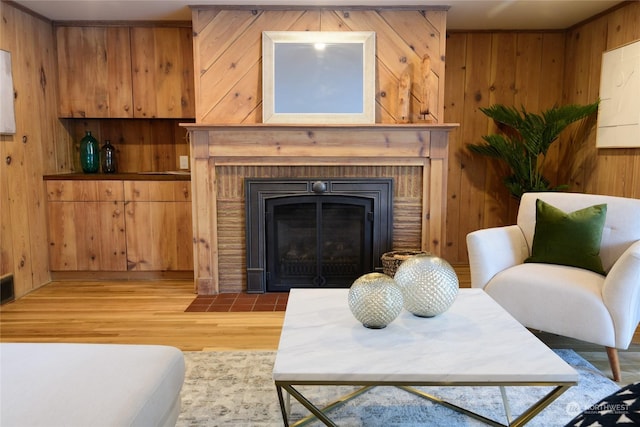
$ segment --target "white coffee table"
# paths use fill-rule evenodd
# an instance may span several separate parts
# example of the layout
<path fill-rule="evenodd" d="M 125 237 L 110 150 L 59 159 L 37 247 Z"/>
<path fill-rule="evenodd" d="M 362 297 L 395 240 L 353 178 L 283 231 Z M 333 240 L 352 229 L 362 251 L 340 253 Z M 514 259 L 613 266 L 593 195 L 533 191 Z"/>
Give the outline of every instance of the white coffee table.
<path fill-rule="evenodd" d="M 367 329 L 351 315 L 347 301 L 348 289 L 291 289 L 273 372 L 285 425 L 289 425 L 283 390 L 290 394 L 326 425 L 335 426 L 326 413 L 330 408 L 319 409 L 295 389 L 294 385 L 363 385 L 363 391 L 372 386 L 399 386 L 433 401 L 443 404 L 492 425 L 503 425 L 498 422 L 473 413 L 417 390 L 412 386 L 482 386 L 493 385 L 501 387 L 507 418 L 511 418 L 503 386 L 554 386 L 553 390 L 508 425 L 518 426 L 527 422 L 570 387 L 576 384 L 578 377 L 577 372 L 513 318 L 481 289 L 461 289 L 455 302 L 447 312 L 432 318 L 419 318 L 405 311 L 393 322 L 383 329 Z"/>

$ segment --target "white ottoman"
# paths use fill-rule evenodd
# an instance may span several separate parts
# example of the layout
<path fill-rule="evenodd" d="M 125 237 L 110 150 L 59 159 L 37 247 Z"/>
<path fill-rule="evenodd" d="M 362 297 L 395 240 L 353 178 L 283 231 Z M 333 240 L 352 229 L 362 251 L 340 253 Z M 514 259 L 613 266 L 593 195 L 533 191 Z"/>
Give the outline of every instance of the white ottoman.
<path fill-rule="evenodd" d="M 0 348 L 0 423 L 1 427 L 62 426 L 74 427 L 101 426 L 174 426 L 180 412 L 180 392 L 184 380 L 185 368 L 183 354 L 178 348 L 148 345 L 1 343 Z"/>

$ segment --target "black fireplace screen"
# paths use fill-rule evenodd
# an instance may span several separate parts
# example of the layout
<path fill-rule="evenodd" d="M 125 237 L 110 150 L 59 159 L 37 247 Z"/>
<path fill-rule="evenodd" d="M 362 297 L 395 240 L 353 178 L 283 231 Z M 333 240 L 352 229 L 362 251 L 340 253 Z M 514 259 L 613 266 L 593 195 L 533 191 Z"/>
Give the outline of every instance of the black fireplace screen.
<path fill-rule="evenodd" d="M 389 178 L 341 178 L 319 179 L 245 178 L 247 270 L 247 292 L 285 291 L 296 287 L 349 287 L 358 276 L 373 271 L 382 271 L 381 255 L 391 249 L 393 220 L 393 180 Z"/>
<path fill-rule="evenodd" d="M 296 287 L 349 287 L 353 281 L 363 273 L 373 270 L 371 252 L 373 208 L 371 199 L 345 196 L 298 196 L 266 201 L 267 287 L 267 291 L 281 291 Z"/>

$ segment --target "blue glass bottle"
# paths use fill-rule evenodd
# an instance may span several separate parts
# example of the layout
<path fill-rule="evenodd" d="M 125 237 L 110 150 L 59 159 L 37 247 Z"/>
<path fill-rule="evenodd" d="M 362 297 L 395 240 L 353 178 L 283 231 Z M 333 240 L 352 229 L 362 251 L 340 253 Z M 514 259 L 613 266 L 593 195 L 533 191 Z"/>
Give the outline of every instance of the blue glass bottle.
<path fill-rule="evenodd" d="M 98 173 L 100 166 L 100 148 L 96 139 L 91 135 L 91 131 L 86 131 L 86 135 L 81 139 L 80 148 L 80 160 L 82 169 L 84 173 Z"/>

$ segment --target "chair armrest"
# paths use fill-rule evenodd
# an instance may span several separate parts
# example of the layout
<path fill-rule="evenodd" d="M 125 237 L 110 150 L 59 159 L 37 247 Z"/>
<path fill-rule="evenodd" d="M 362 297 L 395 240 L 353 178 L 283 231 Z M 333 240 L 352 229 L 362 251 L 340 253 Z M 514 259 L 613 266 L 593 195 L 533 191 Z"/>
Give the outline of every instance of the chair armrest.
<path fill-rule="evenodd" d="M 616 347 L 622 349 L 628 348 L 640 319 L 640 241 L 635 241 L 614 264 L 605 279 L 602 292 L 604 302 L 612 317 L 615 326 Z"/>
<path fill-rule="evenodd" d="M 469 233 L 466 238 L 468 251 L 471 277 L 471 287 L 484 288 L 491 278 L 504 269 L 520 264 L 529 256 L 529 249 L 521 229 L 516 224 L 511 226 L 499 227 L 479 230 Z"/>

